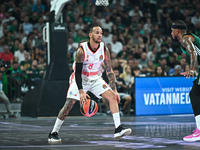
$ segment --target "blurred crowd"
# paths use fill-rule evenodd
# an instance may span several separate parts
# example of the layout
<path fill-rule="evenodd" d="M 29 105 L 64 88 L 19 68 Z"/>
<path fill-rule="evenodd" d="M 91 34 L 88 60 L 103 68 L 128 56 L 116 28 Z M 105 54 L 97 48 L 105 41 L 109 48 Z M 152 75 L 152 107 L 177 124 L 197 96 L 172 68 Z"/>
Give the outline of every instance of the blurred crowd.
<path fill-rule="evenodd" d="M 179 44 L 176 40 L 172 40 L 170 27 L 172 22 L 176 20 L 185 20 L 189 32 L 195 33 L 198 37 L 200 33 L 200 4 L 199 0 L 121 0 L 109 0 L 109 6 L 95 6 L 95 0 L 72 0 L 65 5 L 64 9 L 66 13 L 66 22 L 68 30 L 67 34 L 68 40 L 68 49 L 67 49 L 69 64 L 71 66 L 74 60 L 77 48 L 80 42 L 88 41 L 88 36 L 89 28 L 93 26 L 100 26 L 103 30 L 103 40 L 111 52 L 112 66 L 115 71 L 117 77 L 120 82 L 116 81 L 119 89 L 123 93 L 128 93 L 134 100 L 134 77 L 157 76 L 180 76 L 182 72 L 189 69 L 189 58 L 179 49 Z M 38 83 L 43 77 L 46 66 L 46 56 L 47 44 L 43 39 L 43 28 L 48 20 L 50 12 L 50 0 L 0 0 L 0 57 L 10 66 L 7 72 L 4 84 L 12 83 L 16 84 L 20 87 L 25 81 L 30 80 Z M 105 81 L 107 79 L 104 74 Z"/>

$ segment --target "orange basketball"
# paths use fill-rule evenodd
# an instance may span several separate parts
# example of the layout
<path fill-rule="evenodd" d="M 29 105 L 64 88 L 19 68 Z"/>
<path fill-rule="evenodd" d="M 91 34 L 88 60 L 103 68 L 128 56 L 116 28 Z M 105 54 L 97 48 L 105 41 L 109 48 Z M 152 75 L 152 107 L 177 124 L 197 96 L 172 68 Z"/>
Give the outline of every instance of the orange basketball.
<path fill-rule="evenodd" d="M 98 104 L 93 100 L 88 99 L 86 102 L 80 105 L 80 109 L 81 113 L 85 116 L 90 117 L 96 114 L 98 110 Z"/>

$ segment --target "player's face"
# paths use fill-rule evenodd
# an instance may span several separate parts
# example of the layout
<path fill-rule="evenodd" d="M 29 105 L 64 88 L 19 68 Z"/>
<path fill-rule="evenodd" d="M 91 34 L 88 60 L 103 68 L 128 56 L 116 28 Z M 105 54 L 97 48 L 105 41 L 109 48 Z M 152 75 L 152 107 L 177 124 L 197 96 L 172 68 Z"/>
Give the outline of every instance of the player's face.
<path fill-rule="evenodd" d="M 173 39 L 176 39 L 176 29 L 171 28 L 171 34 Z"/>
<path fill-rule="evenodd" d="M 92 38 L 94 42 L 99 43 L 102 41 L 102 29 L 99 27 L 95 27 L 92 33 Z"/>

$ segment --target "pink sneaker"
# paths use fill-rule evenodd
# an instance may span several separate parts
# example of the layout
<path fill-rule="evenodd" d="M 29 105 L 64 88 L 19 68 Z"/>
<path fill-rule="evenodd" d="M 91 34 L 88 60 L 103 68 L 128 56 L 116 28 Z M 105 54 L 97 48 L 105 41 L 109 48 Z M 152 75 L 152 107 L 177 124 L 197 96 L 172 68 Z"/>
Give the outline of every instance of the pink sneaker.
<path fill-rule="evenodd" d="M 197 127 L 193 132 L 193 134 L 186 136 L 182 139 L 185 141 L 196 141 L 200 140 L 200 131 Z"/>

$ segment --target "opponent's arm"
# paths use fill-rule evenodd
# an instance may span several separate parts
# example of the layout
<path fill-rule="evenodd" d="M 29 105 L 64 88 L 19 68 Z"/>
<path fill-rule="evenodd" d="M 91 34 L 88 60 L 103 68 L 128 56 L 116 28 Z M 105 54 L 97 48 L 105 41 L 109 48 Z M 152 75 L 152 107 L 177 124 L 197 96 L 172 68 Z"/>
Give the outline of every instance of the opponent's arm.
<path fill-rule="evenodd" d="M 193 38 L 191 36 L 187 36 L 183 38 L 181 42 L 182 46 L 186 48 L 186 49 L 190 55 L 190 70 L 186 73 L 188 78 L 188 75 L 190 78 L 191 74 L 194 78 L 195 69 L 196 70 L 198 65 L 197 58 L 197 53 L 194 46 L 193 42 Z"/>

